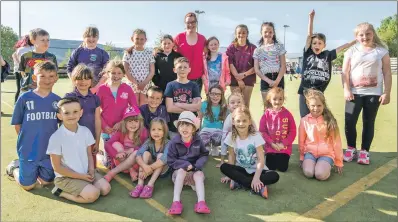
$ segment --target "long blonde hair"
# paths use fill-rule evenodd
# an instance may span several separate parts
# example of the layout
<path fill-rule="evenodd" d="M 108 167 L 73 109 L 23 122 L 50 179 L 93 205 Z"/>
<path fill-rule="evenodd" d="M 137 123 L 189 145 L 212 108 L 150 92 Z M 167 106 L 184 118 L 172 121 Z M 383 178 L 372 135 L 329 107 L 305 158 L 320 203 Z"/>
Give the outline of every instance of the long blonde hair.
<path fill-rule="evenodd" d="M 337 121 L 328 107 L 326 103 L 326 100 L 323 93 L 321 91 L 313 89 L 310 89 L 306 90 L 305 95 L 307 105 L 309 105 L 309 101 L 310 99 L 314 99 L 319 100 L 323 104 L 324 108 L 322 115 L 324 119 L 327 129 L 326 135 L 326 139 L 331 139 L 339 134 L 339 130 L 338 126 Z"/>
<path fill-rule="evenodd" d="M 378 36 L 376 31 L 375 30 L 373 25 L 367 22 L 364 22 L 357 25 L 354 31 L 356 37 L 358 33 L 361 30 L 365 29 L 366 30 L 368 29 L 372 31 L 373 33 L 373 42 L 375 45 L 376 46 L 381 47 L 387 49 L 388 49 L 387 45 L 382 41 L 381 40 Z"/>
<path fill-rule="evenodd" d="M 163 118 L 157 117 L 156 117 L 150 122 L 149 129 L 149 136 L 148 140 L 154 144 L 156 143 L 150 134 L 151 129 L 154 123 L 160 123 L 162 127 L 164 135 L 163 136 L 161 143 L 161 150 L 159 151 L 163 152 L 164 149 L 166 144 L 167 139 L 169 132 L 169 130 L 166 122 Z"/>
<path fill-rule="evenodd" d="M 141 114 L 136 115 L 138 116 L 131 116 L 124 119 L 121 125 L 121 132 L 123 136 L 122 136 L 123 138 L 128 135 L 129 131 L 128 131 L 126 126 L 128 121 L 138 120 L 139 122 L 139 127 L 136 132 L 135 132 L 132 140 L 134 145 L 136 146 L 140 146 L 142 142 L 141 143 L 140 136 L 141 134 L 144 129 L 144 120 Z"/>
<path fill-rule="evenodd" d="M 247 116 L 250 121 L 252 121 L 252 117 L 249 108 L 243 105 L 237 108 L 236 108 L 232 114 L 232 122 L 234 123 L 235 117 L 239 114 L 243 114 Z M 238 136 L 239 135 L 237 130 L 234 124 L 233 123 L 232 128 L 232 138 L 235 142 Z M 256 131 L 256 130 L 253 125 L 253 123 L 251 123 L 248 128 L 248 135 L 255 135 Z"/>

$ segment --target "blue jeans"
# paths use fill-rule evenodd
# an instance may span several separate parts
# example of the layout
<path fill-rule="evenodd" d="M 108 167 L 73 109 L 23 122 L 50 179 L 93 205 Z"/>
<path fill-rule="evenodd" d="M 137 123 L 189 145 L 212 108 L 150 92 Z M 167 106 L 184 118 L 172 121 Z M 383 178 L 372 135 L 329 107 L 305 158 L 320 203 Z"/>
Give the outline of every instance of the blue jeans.
<path fill-rule="evenodd" d="M 313 154 L 309 153 L 305 153 L 304 158 L 304 160 L 309 159 L 313 160 L 315 162 L 319 162 L 317 161 L 321 160 L 328 162 L 333 168 L 334 163 L 333 159 L 329 157 L 323 156 L 316 158 L 315 157 Z"/>

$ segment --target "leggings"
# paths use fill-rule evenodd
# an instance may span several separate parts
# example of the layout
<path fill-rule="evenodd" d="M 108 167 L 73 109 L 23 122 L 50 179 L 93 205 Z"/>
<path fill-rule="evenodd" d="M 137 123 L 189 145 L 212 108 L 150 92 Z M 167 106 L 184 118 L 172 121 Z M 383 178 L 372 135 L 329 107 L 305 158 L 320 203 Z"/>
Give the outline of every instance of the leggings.
<path fill-rule="evenodd" d="M 308 114 L 310 113 L 310 112 L 306 103 L 306 99 L 304 95 L 299 94 L 299 103 L 300 117 L 302 118 Z"/>
<path fill-rule="evenodd" d="M 20 72 L 15 72 L 15 78 L 17 89 L 15 95 L 15 104 L 17 100 L 18 100 L 20 92 L 21 84 L 21 79 L 22 77 Z"/>
<path fill-rule="evenodd" d="M 246 188 L 251 189 L 251 184 L 255 173 L 250 174 L 242 167 L 225 163 L 221 165 L 220 169 L 222 173 L 231 179 L 240 184 Z M 275 171 L 263 170 L 260 176 L 260 180 L 264 185 L 268 185 L 276 183 L 279 179 L 279 174 Z"/>
<path fill-rule="evenodd" d="M 362 136 L 362 140 L 361 149 L 366 149 L 364 150 L 369 151 L 374 135 L 374 129 L 375 121 L 378 110 L 380 104 L 379 100 L 380 96 L 372 95 L 364 95 L 354 94 L 354 100 L 350 101 L 346 101 L 345 108 L 345 133 L 347 141 L 347 145 L 350 147 L 356 148 L 356 143 L 357 135 L 356 126 L 359 115 L 362 109 L 363 110 L 362 119 L 363 123 Z"/>
<path fill-rule="evenodd" d="M 282 153 L 267 153 L 266 158 L 266 166 L 271 170 L 277 170 L 282 172 L 286 172 L 288 168 L 290 156 L 288 154 Z"/>

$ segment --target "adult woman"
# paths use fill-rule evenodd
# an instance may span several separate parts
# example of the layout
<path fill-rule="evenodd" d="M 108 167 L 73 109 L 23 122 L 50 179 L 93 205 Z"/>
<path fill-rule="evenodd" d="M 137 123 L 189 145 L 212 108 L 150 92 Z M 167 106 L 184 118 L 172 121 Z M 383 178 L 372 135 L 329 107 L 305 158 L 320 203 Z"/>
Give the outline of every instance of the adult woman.
<path fill-rule="evenodd" d="M 203 62 L 203 54 L 206 42 L 206 38 L 202 35 L 197 32 L 197 18 L 195 13 L 190 12 L 185 15 L 184 23 L 185 21 L 185 27 L 186 31 L 178 34 L 174 40 L 176 48 L 176 51 L 180 53 L 190 61 L 191 71 L 188 76 L 188 79 L 197 83 L 199 87 L 200 93 L 202 89 L 202 76 L 204 71 Z"/>
<path fill-rule="evenodd" d="M 14 48 L 15 52 L 12 55 L 14 66 L 14 72 L 17 88 L 17 90 L 15 94 L 15 102 L 16 102 L 18 98 L 20 93 L 21 83 L 21 74 L 18 69 L 19 69 L 20 57 L 25 53 L 33 50 L 32 46 L 34 45 L 30 42 L 29 35 L 24 35 L 20 40 L 15 43 Z"/>

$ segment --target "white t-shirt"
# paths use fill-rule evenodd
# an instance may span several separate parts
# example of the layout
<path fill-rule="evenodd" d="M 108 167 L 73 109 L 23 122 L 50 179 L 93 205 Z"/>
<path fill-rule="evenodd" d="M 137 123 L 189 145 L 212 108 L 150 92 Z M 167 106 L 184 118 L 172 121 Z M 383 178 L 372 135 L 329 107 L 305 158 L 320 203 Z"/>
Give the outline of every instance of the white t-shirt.
<path fill-rule="evenodd" d="M 63 124 L 50 138 L 47 151 L 47 155 L 53 154 L 62 156 L 61 159 L 61 164 L 66 167 L 78 173 L 85 174 L 88 172 L 88 160 L 87 147 L 92 145 L 96 142 L 91 132 L 88 128 L 84 126 L 78 125 L 78 129 L 76 133 L 66 129 Z M 60 177 L 64 176 L 55 172 L 56 177 Z"/>
<path fill-rule="evenodd" d="M 382 62 L 382 58 L 388 53 L 387 49 L 381 47 L 377 47 L 372 50 L 368 52 L 363 52 L 361 45 L 355 45 L 350 48 L 346 51 L 344 55 L 344 59 L 350 59 L 350 82 L 351 90 L 353 94 L 371 95 L 382 95 L 383 91 L 383 83 Z"/>
<path fill-rule="evenodd" d="M 246 172 L 250 174 L 254 173 L 256 171 L 257 155 L 256 149 L 258 146 L 262 146 L 266 143 L 265 142 L 263 138 L 259 132 L 255 132 L 257 133 L 254 135 L 249 135 L 245 140 L 241 140 L 238 136 L 234 142 L 232 138 L 232 133 L 229 133 L 225 141 L 226 144 L 234 149 L 235 154 L 236 158 L 236 165 L 245 168 Z M 264 170 L 265 170 L 269 169 L 264 164 Z"/>
<path fill-rule="evenodd" d="M 263 45 L 255 49 L 253 56 L 253 58 L 258 60 L 261 73 L 264 75 L 268 73 L 276 73 L 280 71 L 281 65 L 280 56 L 286 54 L 286 51 L 283 45 L 284 44 L 277 43 L 273 43 L 275 44 L 264 46 L 266 45 Z"/>
<path fill-rule="evenodd" d="M 123 58 L 123 62 L 127 62 L 131 71 L 131 73 L 135 79 L 139 82 L 140 82 L 144 81 L 149 74 L 150 70 L 150 64 L 155 63 L 155 60 L 153 54 L 153 50 L 148 48 L 144 48 L 144 50 L 142 51 L 133 50 L 132 54 L 128 54 L 127 52 L 124 53 Z"/>

